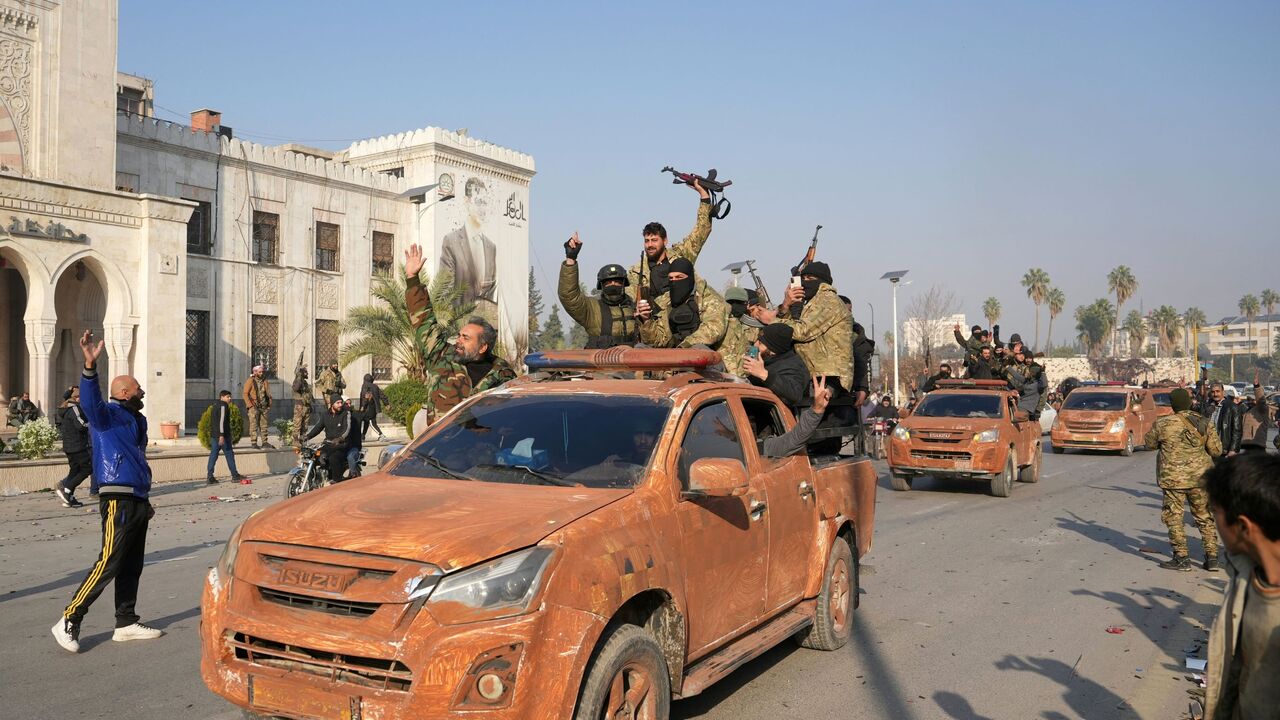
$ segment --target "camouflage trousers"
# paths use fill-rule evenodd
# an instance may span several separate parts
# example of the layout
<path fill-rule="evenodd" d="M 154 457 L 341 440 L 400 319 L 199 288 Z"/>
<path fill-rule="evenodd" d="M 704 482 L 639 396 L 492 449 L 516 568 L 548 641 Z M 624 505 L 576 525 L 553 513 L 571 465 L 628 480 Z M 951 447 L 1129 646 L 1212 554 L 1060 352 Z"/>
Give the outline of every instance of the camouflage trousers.
<path fill-rule="evenodd" d="M 295 445 L 300 443 L 301 439 L 310 427 L 312 414 L 312 404 L 310 400 L 297 400 L 294 407 L 293 420 L 294 433 L 293 434 L 293 442 Z"/>
<path fill-rule="evenodd" d="M 259 407 L 251 407 L 247 409 L 249 422 L 248 435 L 253 445 L 257 445 L 267 442 L 269 425 L 268 417 L 269 413 L 268 409 Z"/>
<path fill-rule="evenodd" d="M 1172 489 L 1162 488 L 1163 500 L 1161 518 L 1167 527 L 1173 555 L 1183 557 L 1188 555 L 1184 514 L 1187 505 L 1189 504 L 1194 521 L 1200 532 L 1206 558 L 1218 556 L 1218 540 L 1215 523 L 1208 506 L 1207 492 L 1201 488 Z"/>

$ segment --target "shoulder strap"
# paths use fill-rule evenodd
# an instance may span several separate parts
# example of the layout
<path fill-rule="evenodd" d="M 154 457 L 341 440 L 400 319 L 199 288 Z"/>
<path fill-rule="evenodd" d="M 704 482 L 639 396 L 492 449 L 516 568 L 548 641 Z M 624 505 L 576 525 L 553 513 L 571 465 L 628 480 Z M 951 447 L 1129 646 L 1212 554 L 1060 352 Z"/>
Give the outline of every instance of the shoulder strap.
<path fill-rule="evenodd" d="M 1187 416 L 1180 414 L 1174 414 L 1191 432 L 1193 436 L 1197 438 L 1199 444 L 1204 445 L 1207 443 L 1207 437 L 1201 433 L 1195 425 Z"/>

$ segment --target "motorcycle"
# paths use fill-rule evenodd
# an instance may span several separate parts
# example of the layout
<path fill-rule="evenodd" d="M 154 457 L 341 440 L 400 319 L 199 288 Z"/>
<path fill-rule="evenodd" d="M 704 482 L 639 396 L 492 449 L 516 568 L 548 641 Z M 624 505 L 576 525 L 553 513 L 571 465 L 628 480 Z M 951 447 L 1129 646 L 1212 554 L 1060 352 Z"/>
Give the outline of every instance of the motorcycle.
<path fill-rule="evenodd" d="M 306 492 L 316 490 L 342 481 L 342 477 L 336 480 L 330 478 L 325 459 L 325 449 L 323 445 L 305 446 L 299 451 L 299 464 L 289 471 L 286 487 L 286 495 L 291 498 Z M 354 478 L 360 475 L 360 468 L 365 466 L 365 450 L 360 449 L 356 466 L 350 469 L 350 476 Z"/>
<path fill-rule="evenodd" d="M 897 424 L 896 421 L 884 419 L 877 419 L 872 422 L 872 428 L 870 454 L 875 459 L 885 459 L 887 456 L 887 438 Z"/>

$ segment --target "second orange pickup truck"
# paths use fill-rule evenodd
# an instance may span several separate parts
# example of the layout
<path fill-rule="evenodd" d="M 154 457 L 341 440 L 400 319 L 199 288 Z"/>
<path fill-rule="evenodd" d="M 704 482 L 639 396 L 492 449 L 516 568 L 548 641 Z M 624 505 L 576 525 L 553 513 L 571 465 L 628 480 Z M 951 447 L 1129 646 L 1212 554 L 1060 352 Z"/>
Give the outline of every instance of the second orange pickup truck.
<path fill-rule="evenodd" d="M 1141 388 L 1121 385 L 1099 385 L 1077 388 L 1065 397 L 1051 431 L 1052 449 L 1055 454 L 1061 454 L 1067 449 L 1079 449 L 1117 451 L 1124 456 L 1129 456 L 1159 416 L 1152 392 Z"/>

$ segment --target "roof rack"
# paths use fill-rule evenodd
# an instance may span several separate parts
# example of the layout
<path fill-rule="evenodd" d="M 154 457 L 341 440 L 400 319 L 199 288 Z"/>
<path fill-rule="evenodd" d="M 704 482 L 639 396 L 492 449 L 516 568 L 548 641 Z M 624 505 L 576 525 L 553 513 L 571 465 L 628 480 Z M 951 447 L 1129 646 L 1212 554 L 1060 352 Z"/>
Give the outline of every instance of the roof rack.
<path fill-rule="evenodd" d="M 1000 389 L 1009 389 L 1008 381 L 1002 380 L 970 379 L 947 379 L 937 381 L 937 387 L 957 388 Z"/>

